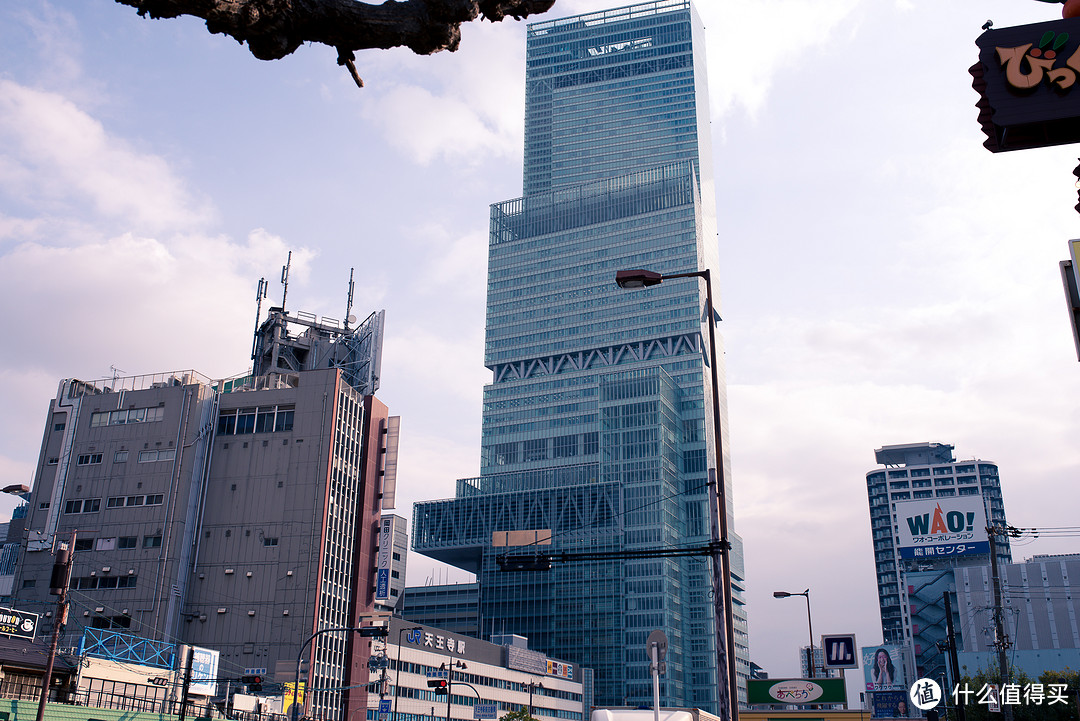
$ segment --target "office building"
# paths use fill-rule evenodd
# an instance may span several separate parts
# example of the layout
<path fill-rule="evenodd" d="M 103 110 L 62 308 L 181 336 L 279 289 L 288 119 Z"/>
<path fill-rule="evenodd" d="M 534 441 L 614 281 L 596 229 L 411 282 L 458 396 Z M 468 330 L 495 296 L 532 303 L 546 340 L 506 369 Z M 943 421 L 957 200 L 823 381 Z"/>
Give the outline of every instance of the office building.
<path fill-rule="evenodd" d="M 866 478 L 875 560 L 883 643 L 907 647 L 918 677 L 940 678 L 945 672 L 945 656 L 940 645 L 946 638 L 943 592 L 953 590 L 953 569 L 988 564 L 990 556 L 985 523 L 1002 526 L 1006 523 L 997 464 L 979 459 L 956 461 L 950 444 L 928 442 L 886 446 L 875 451 L 877 463 L 885 467 L 868 471 Z M 952 508 L 962 508 L 966 517 L 970 506 L 979 512 L 979 520 L 962 529 L 958 541 L 944 547 L 933 540 L 937 521 L 958 512 Z M 999 563 L 1007 563 L 1012 559 L 1008 537 L 995 536 Z M 907 517 L 913 508 L 926 525 L 920 528 L 918 519 Z"/>
<path fill-rule="evenodd" d="M 597 704 L 608 706 L 647 704 L 652 698 L 645 643 L 651 631 L 662 628 L 668 636 L 667 674 L 661 681 L 662 705 L 717 710 L 716 627 L 708 558 L 630 558 L 643 551 L 707 544 L 711 537 L 707 482 L 715 458 L 710 365 L 715 362 L 721 379 L 718 403 L 726 419 L 723 356 L 709 357 L 704 283 L 697 279 L 673 280 L 648 289 L 620 290 L 613 281 L 617 270 L 645 268 L 662 273 L 718 269 L 718 254 L 702 26 L 688 0 L 664 0 L 529 25 L 527 43 L 524 196 L 491 205 L 485 364 L 494 374 L 484 393 L 480 476 L 458 481 L 456 498 L 415 504 L 413 549 L 478 574 L 483 631 L 526 635 L 533 648 L 597 670 Z M 722 468 L 727 490 L 738 673 L 749 675 L 741 539 L 734 532 L 727 447 Z M 602 552 L 610 557 L 556 564 L 548 571 L 501 571 L 500 556 L 540 551 Z M 515 547 L 514 532 L 551 531 L 550 543 Z"/>
<path fill-rule="evenodd" d="M 510 711 L 528 708 L 534 718 L 544 720 L 587 721 L 593 702 L 590 692 L 592 675 L 591 670 L 529 650 L 526 639 L 512 636 L 485 641 L 394 617 L 390 619 L 389 636 L 375 642 L 371 677 L 377 692 L 370 694 L 367 718 L 373 721 L 386 717 L 400 721 L 430 721 L 434 718 L 474 719 L 477 703 L 493 708 L 495 718 L 500 718 Z M 440 679 L 447 680 L 449 694 L 442 693 L 428 683 Z M 389 714 L 379 714 L 380 700 L 391 709 Z"/>
<path fill-rule="evenodd" d="M 168 643 L 183 643 L 219 651 L 221 677 L 260 674 L 272 682 L 292 681 L 303 642 L 318 628 L 358 626 L 374 609 L 373 573 L 383 494 L 392 496 L 394 479 L 384 472 L 391 418 L 375 396 L 383 314 L 374 314 L 353 330 L 330 320 L 273 308 L 255 335 L 253 373 L 217 382 L 190 371 L 89 382 L 64 380 L 50 406 L 24 530 L 23 554 L 15 574 L 14 605 L 23 610 L 51 614 L 50 574 L 57 545 L 75 539 L 69 597 L 72 607 L 62 647 L 72 648 L 85 627 L 114 630 Z M 302 650 L 309 663 L 309 713 L 320 718 L 345 721 L 354 710 L 365 709 L 370 639 L 330 632 L 314 639 Z"/>
<path fill-rule="evenodd" d="M 414 623 L 433 625 L 437 622 L 440 628 L 456 633 L 477 638 L 487 637 L 492 634 L 493 629 L 487 628 L 488 634 L 481 632 L 484 628 L 480 614 L 480 588 L 478 583 L 455 583 L 407 587 L 404 592 L 404 596 L 399 615 Z"/>

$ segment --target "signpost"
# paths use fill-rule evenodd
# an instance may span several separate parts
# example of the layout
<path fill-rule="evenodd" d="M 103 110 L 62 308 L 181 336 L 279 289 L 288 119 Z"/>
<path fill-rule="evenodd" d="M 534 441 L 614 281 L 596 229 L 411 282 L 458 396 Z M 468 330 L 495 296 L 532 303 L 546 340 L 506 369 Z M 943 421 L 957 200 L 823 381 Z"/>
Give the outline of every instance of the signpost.
<path fill-rule="evenodd" d="M 659 677 L 662 672 L 663 661 L 666 656 L 668 645 L 668 639 L 665 633 L 660 629 L 652 631 L 647 639 L 646 646 L 651 659 L 650 667 L 653 683 L 654 717 L 654 721 L 659 721 L 660 698 L 659 687 Z"/>
<path fill-rule="evenodd" d="M 821 646 L 823 650 L 823 667 L 827 669 L 853 669 L 858 668 L 858 661 L 857 648 L 854 634 L 821 635 Z"/>

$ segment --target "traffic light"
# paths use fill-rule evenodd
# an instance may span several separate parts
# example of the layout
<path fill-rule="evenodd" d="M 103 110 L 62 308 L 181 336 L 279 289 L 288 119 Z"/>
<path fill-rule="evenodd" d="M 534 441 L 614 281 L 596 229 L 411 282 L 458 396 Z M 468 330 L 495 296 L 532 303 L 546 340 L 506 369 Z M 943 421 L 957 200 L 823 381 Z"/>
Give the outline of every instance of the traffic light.
<path fill-rule="evenodd" d="M 496 559 L 498 567 L 502 571 L 546 571 L 551 569 L 551 557 L 544 554 L 528 555 L 500 556 Z"/>
<path fill-rule="evenodd" d="M 361 637 L 374 638 L 386 638 L 389 633 L 389 628 L 386 626 L 373 626 L 367 627 L 360 628 L 358 632 Z"/>
<path fill-rule="evenodd" d="M 259 675 L 249 675 L 241 677 L 241 683 L 247 686 L 249 692 L 258 692 L 262 690 L 262 677 Z"/>
<path fill-rule="evenodd" d="M 448 683 L 447 679 L 437 678 L 428 678 L 427 682 L 428 688 L 433 688 L 436 695 L 447 695 Z"/>

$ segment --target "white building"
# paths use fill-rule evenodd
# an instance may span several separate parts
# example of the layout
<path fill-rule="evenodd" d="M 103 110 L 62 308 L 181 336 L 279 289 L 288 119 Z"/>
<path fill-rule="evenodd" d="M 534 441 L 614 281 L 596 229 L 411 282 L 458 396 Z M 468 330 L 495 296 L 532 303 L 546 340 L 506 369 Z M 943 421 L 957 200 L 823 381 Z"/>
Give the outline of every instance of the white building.
<path fill-rule="evenodd" d="M 587 721 L 592 701 L 592 672 L 577 665 L 553 659 L 527 648 L 524 637 L 510 636 L 496 638 L 506 643 L 493 643 L 394 618 L 390 619 L 390 635 L 372 649 L 372 691 L 368 695 L 368 719 L 390 721 L 472 720 L 477 703 L 492 705 L 497 718 L 512 710 L 530 706 L 536 719 L 565 719 L 569 721 Z M 449 680 L 449 696 L 437 693 L 427 682 L 441 678 Z M 380 702 L 388 712 L 380 713 Z"/>

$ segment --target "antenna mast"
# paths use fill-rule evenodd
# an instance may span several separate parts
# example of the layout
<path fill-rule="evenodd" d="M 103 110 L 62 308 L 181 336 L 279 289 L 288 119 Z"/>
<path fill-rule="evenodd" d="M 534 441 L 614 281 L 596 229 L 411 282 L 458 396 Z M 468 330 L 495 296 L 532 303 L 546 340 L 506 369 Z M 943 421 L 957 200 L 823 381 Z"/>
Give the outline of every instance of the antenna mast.
<path fill-rule="evenodd" d="M 350 268 L 350 277 L 348 287 L 347 305 L 345 315 L 344 329 L 348 332 L 351 315 L 351 310 L 353 305 L 354 289 L 354 282 L 353 280 L 354 268 Z"/>
<path fill-rule="evenodd" d="M 264 277 L 259 279 L 256 296 L 257 306 L 253 344 L 252 348 L 251 359 L 255 361 L 256 355 L 257 343 L 258 339 L 259 321 L 261 314 L 261 301 L 266 297 L 268 284 Z"/>
<path fill-rule="evenodd" d="M 281 308 L 283 312 L 285 311 L 289 272 L 291 264 L 291 257 L 292 253 L 290 250 L 288 254 L 287 264 L 282 267 L 281 282 L 284 287 Z"/>

